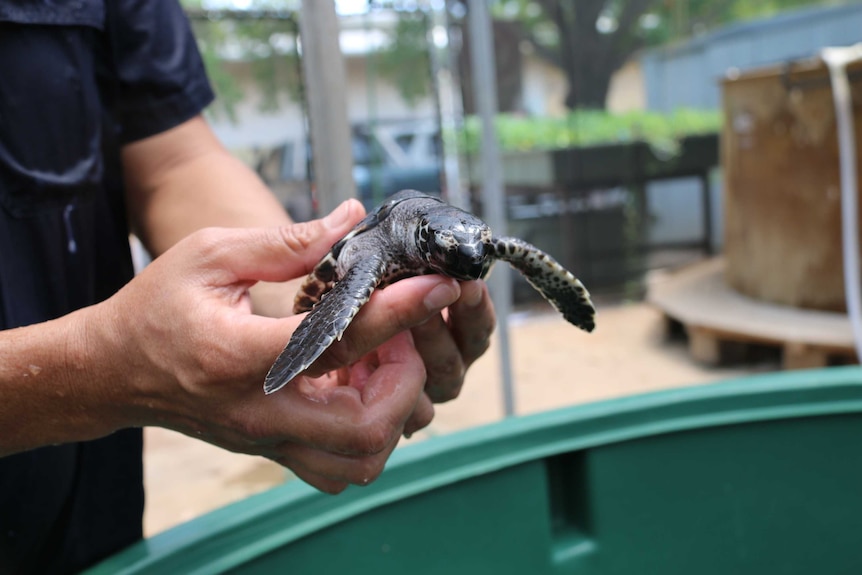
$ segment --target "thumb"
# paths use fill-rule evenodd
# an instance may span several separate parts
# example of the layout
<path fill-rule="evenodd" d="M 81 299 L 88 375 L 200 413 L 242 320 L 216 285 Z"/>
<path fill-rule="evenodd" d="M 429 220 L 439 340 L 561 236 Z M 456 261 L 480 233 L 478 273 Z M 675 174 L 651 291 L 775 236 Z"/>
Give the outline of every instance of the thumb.
<path fill-rule="evenodd" d="M 279 282 L 307 275 L 337 240 L 344 236 L 364 215 L 364 209 L 358 201 L 352 199 L 344 202 L 325 218 L 276 228 L 226 229 L 214 231 L 211 247 L 202 266 L 228 273 L 227 283 L 245 280 Z"/>

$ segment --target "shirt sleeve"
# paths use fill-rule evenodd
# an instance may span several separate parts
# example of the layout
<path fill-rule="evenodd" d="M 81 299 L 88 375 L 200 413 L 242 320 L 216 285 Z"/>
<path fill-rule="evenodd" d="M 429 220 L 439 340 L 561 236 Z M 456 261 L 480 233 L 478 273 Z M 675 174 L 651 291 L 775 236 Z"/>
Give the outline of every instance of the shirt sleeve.
<path fill-rule="evenodd" d="M 199 114 L 215 98 L 187 18 L 176 0 L 113 0 L 107 3 L 106 31 L 112 46 L 114 84 L 116 88 L 116 120 L 119 126 L 119 137 L 123 144 L 160 133 L 174 127 Z"/>

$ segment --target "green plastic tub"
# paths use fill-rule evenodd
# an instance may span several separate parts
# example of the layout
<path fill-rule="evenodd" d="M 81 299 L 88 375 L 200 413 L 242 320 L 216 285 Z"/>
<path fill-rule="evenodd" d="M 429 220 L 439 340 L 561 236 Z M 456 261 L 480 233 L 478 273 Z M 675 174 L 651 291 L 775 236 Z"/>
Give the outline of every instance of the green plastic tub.
<path fill-rule="evenodd" d="M 722 574 L 862 574 L 862 369 L 854 367 L 775 374 L 615 400 L 519 418 L 398 449 L 380 480 L 368 488 L 352 488 L 337 497 L 323 495 L 296 481 L 208 514 L 129 548 L 92 570 L 90 574 L 397 574 Z"/>

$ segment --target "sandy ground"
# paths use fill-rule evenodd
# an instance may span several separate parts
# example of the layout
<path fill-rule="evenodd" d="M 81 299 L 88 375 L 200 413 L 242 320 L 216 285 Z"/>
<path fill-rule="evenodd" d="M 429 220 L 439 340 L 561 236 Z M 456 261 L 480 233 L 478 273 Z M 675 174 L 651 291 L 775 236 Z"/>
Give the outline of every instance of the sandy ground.
<path fill-rule="evenodd" d="M 514 315 L 510 323 L 511 357 L 518 413 L 527 414 L 587 402 L 667 388 L 698 384 L 775 368 L 769 365 L 714 369 L 699 366 L 688 358 L 684 344 L 665 342 L 661 315 L 645 303 L 599 306 L 598 327 L 592 335 L 574 329 L 552 313 Z M 147 429 L 145 452 L 147 503 L 145 518 L 145 533 L 151 535 L 216 508 L 258 492 L 291 478 L 283 468 L 264 459 L 231 453 L 179 434 L 160 429 Z M 425 430 L 415 435 L 411 442 L 498 420 L 503 416 L 499 379 L 499 352 L 496 343 L 469 371 L 464 389 L 458 400 L 438 407 L 434 422 Z"/>

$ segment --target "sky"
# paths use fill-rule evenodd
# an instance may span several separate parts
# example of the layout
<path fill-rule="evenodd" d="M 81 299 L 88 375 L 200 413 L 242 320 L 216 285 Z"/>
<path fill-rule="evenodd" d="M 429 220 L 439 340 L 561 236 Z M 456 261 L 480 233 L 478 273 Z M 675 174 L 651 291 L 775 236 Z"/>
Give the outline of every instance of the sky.
<path fill-rule="evenodd" d="M 254 0 L 204 0 L 203 4 L 206 8 L 213 9 L 225 8 L 234 9 L 247 9 L 252 6 Z M 353 14 L 362 13 L 366 12 L 368 0 L 336 0 L 336 7 L 339 13 L 346 14 Z"/>
<path fill-rule="evenodd" d="M 346 14 L 364 13 L 367 8 L 367 0 L 336 0 L 336 8 L 339 13 Z"/>

